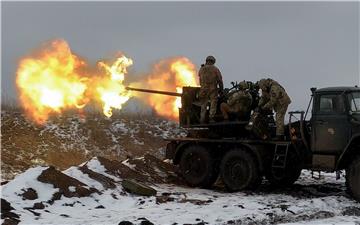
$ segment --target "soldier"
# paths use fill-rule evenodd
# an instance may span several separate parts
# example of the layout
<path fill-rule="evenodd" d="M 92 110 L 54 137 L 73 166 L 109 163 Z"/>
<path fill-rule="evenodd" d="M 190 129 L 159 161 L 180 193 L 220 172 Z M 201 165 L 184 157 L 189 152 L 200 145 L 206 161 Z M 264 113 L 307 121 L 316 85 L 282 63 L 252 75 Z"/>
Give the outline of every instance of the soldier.
<path fill-rule="evenodd" d="M 229 113 L 231 113 L 236 114 L 239 119 L 242 120 L 247 120 L 250 114 L 252 102 L 252 97 L 250 93 L 248 91 L 248 85 L 246 81 L 240 82 L 239 89 L 239 90 L 232 92 L 226 103 L 221 103 L 220 108 L 223 115 L 225 121 L 230 119 L 229 118 Z"/>
<path fill-rule="evenodd" d="M 209 116 L 210 122 L 215 122 L 214 117 L 216 113 L 218 96 L 219 92 L 223 92 L 223 85 L 222 76 L 220 70 L 214 65 L 216 60 L 213 56 L 207 56 L 205 65 L 201 67 L 199 71 L 200 86 L 199 98 L 201 102 L 201 109 L 200 122 L 204 124 L 206 115 L 208 101 L 210 101 L 210 107 Z"/>
<path fill-rule="evenodd" d="M 288 106 L 291 102 L 291 100 L 287 94 L 284 88 L 277 82 L 271 79 L 261 79 L 258 83 L 259 87 L 262 91 L 262 96 L 259 102 L 259 108 L 262 110 L 274 110 L 276 114 L 276 139 L 280 140 L 284 140 L 284 120 L 285 116 Z"/>

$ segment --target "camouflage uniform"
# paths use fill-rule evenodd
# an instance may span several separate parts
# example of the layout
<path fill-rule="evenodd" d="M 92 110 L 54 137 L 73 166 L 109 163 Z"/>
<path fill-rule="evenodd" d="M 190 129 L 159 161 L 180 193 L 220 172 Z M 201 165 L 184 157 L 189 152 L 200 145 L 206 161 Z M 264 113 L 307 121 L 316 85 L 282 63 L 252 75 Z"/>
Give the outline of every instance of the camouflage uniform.
<path fill-rule="evenodd" d="M 276 135 L 279 136 L 284 135 L 284 120 L 285 116 L 288 106 L 291 102 L 290 98 L 287 94 L 285 90 L 280 84 L 275 81 L 271 79 L 263 79 L 259 81 L 259 86 L 262 90 L 262 96 L 259 102 L 259 107 L 265 110 L 274 110 L 276 114 Z"/>
<path fill-rule="evenodd" d="M 223 86 L 222 76 L 220 70 L 216 66 L 212 64 L 207 62 L 204 66 L 200 68 L 199 72 L 200 86 L 199 98 L 201 102 L 201 111 L 200 120 L 203 124 L 205 121 L 206 114 L 208 101 L 210 100 L 210 106 L 209 117 L 211 121 L 216 114 L 218 95 L 219 89 L 222 90 Z"/>
<path fill-rule="evenodd" d="M 222 103 L 220 107 L 222 113 L 225 120 L 229 119 L 228 113 L 236 113 L 240 119 L 246 119 L 250 112 L 252 103 L 252 98 L 251 94 L 247 91 L 246 92 L 247 86 L 246 82 L 241 82 L 239 86 L 240 86 L 239 90 L 232 93 L 229 98 L 227 102 L 228 103 Z"/>

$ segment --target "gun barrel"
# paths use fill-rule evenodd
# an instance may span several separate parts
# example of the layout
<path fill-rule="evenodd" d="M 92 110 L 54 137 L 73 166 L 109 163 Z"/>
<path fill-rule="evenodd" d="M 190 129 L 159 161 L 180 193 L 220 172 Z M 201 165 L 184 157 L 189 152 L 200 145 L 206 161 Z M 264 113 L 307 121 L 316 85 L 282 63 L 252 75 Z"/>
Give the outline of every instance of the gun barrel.
<path fill-rule="evenodd" d="M 126 90 L 132 91 L 143 92 L 157 94 L 172 96 L 180 97 L 183 95 L 180 93 L 174 92 L 162 91 L 147 89 L 136 88 L 130 87 L 125 87 Z"/>

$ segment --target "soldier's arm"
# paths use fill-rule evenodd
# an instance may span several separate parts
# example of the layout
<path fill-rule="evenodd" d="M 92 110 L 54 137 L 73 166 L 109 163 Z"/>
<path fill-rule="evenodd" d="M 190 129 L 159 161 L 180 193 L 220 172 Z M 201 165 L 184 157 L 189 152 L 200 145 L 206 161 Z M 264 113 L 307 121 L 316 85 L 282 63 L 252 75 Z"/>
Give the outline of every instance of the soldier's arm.
<path fill-rule="evenodd" d="M 220 90 L 223 90 L 223 82 L 222 75 L 219 69 L 217 67 L 217 77 L 218 83 Z"/>
<path fill-rule="evenodd" d="M 269 110 L 273 108 L 274 102 L 270 99 L 266 104 L 262 106 L 262 109 L 265 110 Z"/>
<path fill-rule="evenodd" d="M 253 104 L 253 99 L 251 94 L 250 93 L 246 93 L 246 98 L 248 99 L 248 103 L 249 107 Z"/>
<path fill-rule="evenodd" d="M 227 101 L 230 106 L 231 106 L 235 104 L 238 96 L 237 97 L 237 93 L 233 93 L 229 98 L 228 101 Z"/>
<path fill-rule="evenodd" d="M 204 86 L 202 84 L 202 79 L 201 72 L 202 74 L 202 69 L 201 67 L 198 73 L 200 86 Z"/>
<path fill-rule="evenodd" d="M 281 91 L 276 88 L 274 88 L 272 87 L 270 91 L 270 98 L 268 102 L 263 106 L 263 109 L 267 109 L 269 110 L 273 108 L 276 102 L 279 98 L 280 92 Z"/>

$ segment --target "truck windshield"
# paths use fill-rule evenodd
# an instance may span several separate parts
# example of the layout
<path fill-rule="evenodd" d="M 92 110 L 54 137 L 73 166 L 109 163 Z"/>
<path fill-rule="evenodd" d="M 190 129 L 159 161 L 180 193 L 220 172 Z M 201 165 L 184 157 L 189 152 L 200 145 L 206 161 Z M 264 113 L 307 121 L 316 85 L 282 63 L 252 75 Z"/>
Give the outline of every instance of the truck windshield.
<path fill-rule="evenodd" d="M 349 95 L 350 107 L 351 105 L 350 110 L 353 112 L 360 112 L 360 92 L 352 92 L 354 93 L 350 93 Z"/>

